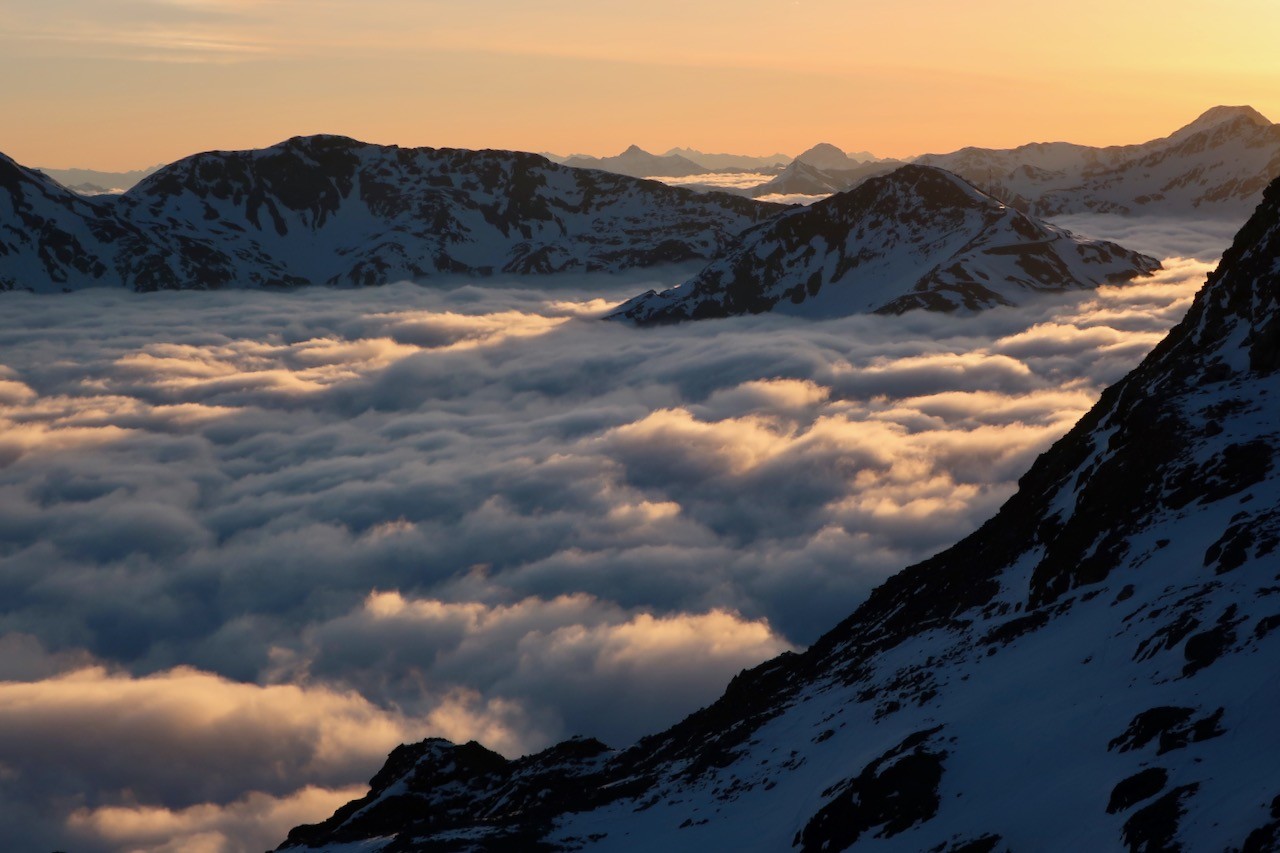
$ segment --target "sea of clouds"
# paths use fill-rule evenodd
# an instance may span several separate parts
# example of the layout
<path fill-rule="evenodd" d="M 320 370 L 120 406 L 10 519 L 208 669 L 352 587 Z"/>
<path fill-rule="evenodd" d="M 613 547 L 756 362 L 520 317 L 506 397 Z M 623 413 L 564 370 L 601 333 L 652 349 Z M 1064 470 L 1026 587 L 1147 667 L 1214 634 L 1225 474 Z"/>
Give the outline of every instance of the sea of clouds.
<path fill-rule="evenodd" d="M 670 286 L 689 270 L 669 270 L 660 281 L 583 277 L 293 292 L 5 294 L 0 320 L 0 822 L 13 849 L 260 851 L 359 794 L 393 745 L 430 736 L 477 740 L 512 756 L 582 732 L 622 746 L 715 698 L 733 673 L 812 640 L 850 612 L 879 580 L 968 534 L 1012 493 L 1019 475 L 1179 320 L 1223 243 L 1165 235 L 1163 246 L 1187 256 L 1148 281 L 960 318 L 928 314 L 815 321 L 765 316 L 641 330 L 599 320 L 607 308 L 648 287 Z"/>

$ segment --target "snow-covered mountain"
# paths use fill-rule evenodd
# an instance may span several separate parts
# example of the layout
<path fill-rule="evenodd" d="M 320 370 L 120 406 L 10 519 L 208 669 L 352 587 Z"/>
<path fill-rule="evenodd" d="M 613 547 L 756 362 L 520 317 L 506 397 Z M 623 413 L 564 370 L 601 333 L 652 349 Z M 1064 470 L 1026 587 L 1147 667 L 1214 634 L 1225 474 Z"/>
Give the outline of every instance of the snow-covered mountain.
<path fill-rule="evenodd" d="M 0 157 L 0 286 L 60 290 L 96 285 L 122 285 L 140 290 L 242 286 L 284 286 L 316 283 L 369 285 L 446 273 L 541 273 L 571 270 L 609 270 L 714 257 L 741 231 L 786 209 L 724 194 L 700 193 L 642 180 L 555 165 L 536 155 L 513 152 L 386 147 L 335 136 L 299 137 L 264 150 L 202 153 L 167 166 L 117 198 L 83 198 L 37 172 Z"/>
<path fill-rule="evenodd" d="M 1182 321 L 1139 367 L 1110 389 L 1071 432 L 1040 457 L 998 514 L 959 544 L 887 580 L 856 612 L 803 653 L 784 655 L 736 677 L 718 702 L 621 752 L 581 738 L 511 762 L 473 743 L 458 746 L 434 739 L 396 749 L 363 798 L 341 809 L 324 824 L 295 828 L 283 848 L 378 851 L 870 850 L 952 853 L 1002 850 L 1271 851 L 1280 848 L 1280 729 L 1274 722 L 1280 699 L 1280 420 L 1280 182 L 1274 184 Z"/>
<path fill-rule="evenodd" d="M 658 177 L 682 177 L 707 173 L 709 168 L 679 155 L 656 155 L 632 145 L 619 155 L 600 158 L 583 155 L 575 155 L 565 160 L 564 165 L 571 167 L 602 170 L 607 172 L 641 178 Z"/>
<path fill-rule="evenodd" d="M 1237 216 L 1243 218 L 1255 207 L 1266 185 L 1280 174 L 1280 127 L 1249 106 L 1218 106 L 1167 137 L 1140 144 L 1097 148 L 1067 143 L 1036 143 L 1005 150 L 966 148 L 950 154 L 922 156 L 915 162 L 951 170 L 997 197 L 1038 216 L 1091 212 L 1130 214 Z"/>
<path fill-rule="evenodd" d="M 804 208 L 791 211 L 742 234 L 737 244 L 688 282 L 662 292 L 650 291 L 625 303 L 611 317 L 645 325 L 773 311 L 815 316 L 835 316 L 867 312 L 900 313 L 915 308 L 945 311 L 972 310 L 1012 304 L 1033 293 L 1092 287 L 1151 273 L 1160 267 L 1158 261 L 1108 242 L 1085 240 L 1028 216 L 987 196 L 951 173 L 936 168 L 910 165 Z"/>

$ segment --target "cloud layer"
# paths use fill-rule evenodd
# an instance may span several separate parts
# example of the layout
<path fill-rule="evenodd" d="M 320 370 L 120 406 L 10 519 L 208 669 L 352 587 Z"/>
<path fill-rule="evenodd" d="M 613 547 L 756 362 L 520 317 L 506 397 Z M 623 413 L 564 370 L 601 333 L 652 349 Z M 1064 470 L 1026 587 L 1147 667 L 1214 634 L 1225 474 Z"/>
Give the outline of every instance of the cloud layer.
<path fill-rule="evenodd" d="M 1208 265 L 1187 260 L 1148 282 L 960 319 L 917 314 L 811 322 L 765 316 L 642 331 L 598 321 L 606 308 L 654 283 L 589 278 L 350 291 L 123 294 L 101 291 L 60 298 L 7 294 L 0 329 L 0 796 L 0 823 L 23 826 L 25 845 L 85 849 L 262 849 L 295 822 L 318 819 L 361 787 L 394 744 L 433 735 L 480 740 L 511 755 L 581 732 L 621 745 L 711 700 L 735 671 L 812 640 L 850 611 L 881 578 L 970 532 L 1012 492 L 1017 476 L 1180 318 Z"/>

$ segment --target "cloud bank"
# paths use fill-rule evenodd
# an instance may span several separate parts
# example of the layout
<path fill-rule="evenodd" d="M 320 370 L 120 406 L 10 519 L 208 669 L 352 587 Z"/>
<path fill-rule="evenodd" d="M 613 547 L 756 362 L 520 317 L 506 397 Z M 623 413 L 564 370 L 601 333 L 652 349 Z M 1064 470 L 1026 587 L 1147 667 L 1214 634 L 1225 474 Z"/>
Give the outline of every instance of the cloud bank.
<path fill-rule="evenodd" d="M 851 610 L 880 579 L 969 533 L 1014 491 L 1016 477 L 1179 319 L 1209 265 L 1176 260 L 1156 279 L 963 319 L 915 314 L 813 322 L 765 316 L 642 331 L 598 321 L 610 306 L 654 283 L 594 278 L 345 291 L 125 294 L 96 290 L 65 298 L 7 294 L 0 329 L 0 796 L 0 823 L 21 827 L 17 848 L 258 850 L 352 797 L 396 743 L 439 734 L 517 754 L 581 732 L 621 746 L 713 699 L 735 671 L 811 641 Z"/>

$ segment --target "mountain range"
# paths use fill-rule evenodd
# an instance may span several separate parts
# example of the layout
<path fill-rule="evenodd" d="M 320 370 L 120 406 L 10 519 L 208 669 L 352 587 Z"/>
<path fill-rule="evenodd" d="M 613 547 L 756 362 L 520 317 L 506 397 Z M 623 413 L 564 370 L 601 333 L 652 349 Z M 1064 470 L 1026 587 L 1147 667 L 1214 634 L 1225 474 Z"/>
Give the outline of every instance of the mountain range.
<path fill-rule="evenodd" d="M 138 290 L 322 284 L 367 285 L 453 273 L 464 274 L 605 271 L 714 257 L 741 231 L 786 209 L 726 194 L 702 193 L 622 176 L 565 167 L 528 153 L 376 146 L 337 136 L 298 137 L 264 150 L 200 153 L 161 169 L 122 195 L 86 198 L 0 154 L 0 289 L 64 290 L 92 286 L 123 286 Z"/>
<path fill-rule="evenodd" d="M 747 172 L 781 167 L 794 160 L 791 156 L 781 153 L 775 153 L 771 155 L 759 156 L 704 152 L 690 148 L 674 148 L 666 152 L 663 156 L 679 156 L 706 167 L 708 171 L 742 171 Z"/>
<path fill-rule="evenodd" d="M 1280 127 L 1249 106 L 1218 106 L 1166 137 L 1135 145 L 1093 147 L 1060 142 L 1030 144 L 1007 150 L 966 148 L 950 154 L 921 156 L 914 162 L 944 168 L 962 176 L 989 193 L 1028 212 L 1045 217 L 1084 212 L 1178 216 L 1206 215 L 1244 218 L 1257 205 L 1264 187 L 1280 173 Z"/>
<path fill-rule="evenodd" d="M 1104 241 L 1085 240 L 1022 213 L 982 193 L 953 174 L 937 168 L 911 165 L 866 181 L 856 189 L 783 214 L 742 234 L 733 246 L 690 281 L 660 293 L 650 291 L 627 302 L 611 316 L 644 325 L 774 311 L 811 316 L 839 316 L 864 312 L 899 313 L 915 308 L 945 311 L 974 310 L 1016 303 L 1029 294 L 1087 288 L 1146 275 L 1161 267 L 1157 260 Z"/>
<path fill-rule="evenodd" d="M 711 169 L 679 155 L 655 155 L 633 145 L 618 155 L 600 158 L 583 155 L 575 155 L 563 160 L 564 165 L 577 168 L 594 169 L 641 178 L 656 177 L 683 177 L 708 173 Z"/>
<path fill-rule="evenodd" d="M 57 169 L 38 167 L 38 170 L 64 186 L 91 194 L 111 192 L 122 192 L 132 187 L 151 174 L 164 166 L 160 165 L 144 169 L 121 172 L 111 172 L 77 168 L 67 169 Z"/>
<path fill-rule="evenodd" d="M 686 148 L 674 148 L 662 155 L 655 155 L 633 144 L 619 155 L 603 157 L 580 155 L 553 159 L 566 165 L 582 168 L 591 168 L 638 177 L 685 177 L 716 172 L 777 172 L 790 164 L 801 163 L 826 171 L 851 170 L 880 159 L 867 152 L 847 153 L 829 143 L 819 143 L 794 158 L 781 154 L 759 157 L 728 154 L 710 154 Z"/>
<path fill-rule="evenodd" d="M 987 193 L 1023 211 L 1045 218 L 1080 213 L 1243 219 L 1255 207 L 1266 184 L 1280 173 L 1280 127 L 1249 106 L 1216 106 L 1168 136 L 1138 144 L 1098 147 L 1063 142 L 1031 143 L 1011 149 L 966 148 L 947 154 L 926 154 L 908 161 L 881 160 L 866 152 L 847 153 L 828 143 L 821 143 L 786 161 L 786 168 L 769 181 L 734 192 L 756 198 L 778 194 L 818 196 L 855 188 L 864 180 L 907 162 L 939 167 L 957 174 Z M 582 158 L 572 164 L 649 177 L 681 177 L 713 171 L 694 151 L 673 150 L 679 161 L 663 161 L 634 148 L 617 158 Z M 775 170 L 760 166 L 766 174 Z"/>
<path fill-rule="evenodd" d="M 429 740 L 396 748 L 364 796 L 317 825 L 295 828 L 280 849 L 389 851 L 856 850 L 980 853 L 1009 850 L 1268 851 L 1280 848 L 1280 780 L 1277 776 L 1280 631 L 1280 479 L 1275 401 L 1280 394 L 1280 186 L 1275 183 L 1168 338 L 1034 464 L 996 516 L 955 546 L 888 579 L 854 613 L 802 653 L 786 654 L 735 677 L 717 702 L 622 751 L 584 737 L 511 761 L 478 745 Z"/>

